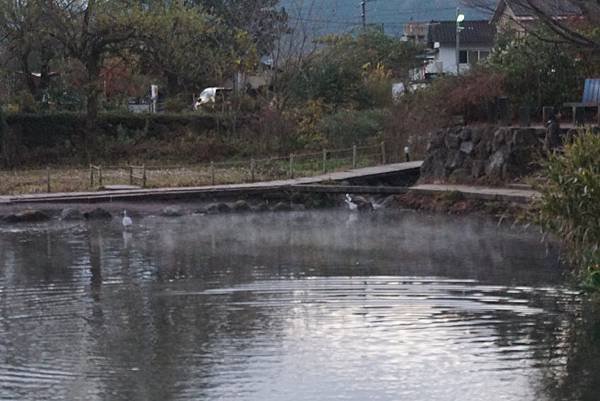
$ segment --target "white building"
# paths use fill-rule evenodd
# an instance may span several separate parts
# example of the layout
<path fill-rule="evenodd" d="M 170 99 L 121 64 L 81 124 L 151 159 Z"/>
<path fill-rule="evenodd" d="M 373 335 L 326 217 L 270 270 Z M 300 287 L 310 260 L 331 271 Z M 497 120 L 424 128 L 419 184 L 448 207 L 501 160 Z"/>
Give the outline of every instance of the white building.
<path fill-rule="evenodd" d="M 456 49 L 456 21 L 433 21 L 425 23 L 411 23 L 408 30 L 405 34 L 405 40 L 412 40 L 418 43 L 417 36 L 412 33 L 416 31 L 421 32 L 425 26 L 427 30 L 426 42 L 427 49 L 422 56 L 424 66 L 413 71 L 412 80 L 423 80 L 433 76 L 447 74 L 456 74 L 457 70 Z M 461 23 L 459 58 L 460 72 L 467 71 L 471 66 L 488 57 L 494 45 L 496 29 L 489 21 L 482 20 L 480 21 L 465 21 Z"/>
<path fill-rule="evenodd" d="M 457 43 L 456 38 L 456 34 L 457 30 L 455 21 L 443 21 L 430 23 L 429 30 L 429 46 L 433 51 L 433 60 L 428 69 L 428 73 L 447 74 L 456 74 L 457 70 L 457 62 L 459 63 L 461 72 L 466 71 L 472 66 L 488 57 L 494 45 L 496 30 L 494 26 L 488 21 L 465 21 L 461 24 L 463 28 L 459 35 L 460 42 L 459 55 L 459 60 L 456 59 L 457 52 L 456 47 Z"/>

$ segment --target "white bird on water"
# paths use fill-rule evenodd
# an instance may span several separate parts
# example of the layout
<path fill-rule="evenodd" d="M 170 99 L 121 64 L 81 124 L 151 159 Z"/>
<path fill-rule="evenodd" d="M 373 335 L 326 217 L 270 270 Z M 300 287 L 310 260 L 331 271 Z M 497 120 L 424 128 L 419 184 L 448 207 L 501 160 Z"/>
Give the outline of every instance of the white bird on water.
<path fill-rule="evenodd" d="M 133 224 L 132 220 L 127 214 L 126 210 L 124 210 L 123 213 L 122 225 L 126 228 L 132 225 Z"/>
<path fill-rule="evenodd" d="M 350 195 L 349 194 L 345 194 L 345 198 L 344 200 L 348 207 L 351 211 L 354 211 L 358 210 L 358 205 L 352 201 L 352 199 Z"/>

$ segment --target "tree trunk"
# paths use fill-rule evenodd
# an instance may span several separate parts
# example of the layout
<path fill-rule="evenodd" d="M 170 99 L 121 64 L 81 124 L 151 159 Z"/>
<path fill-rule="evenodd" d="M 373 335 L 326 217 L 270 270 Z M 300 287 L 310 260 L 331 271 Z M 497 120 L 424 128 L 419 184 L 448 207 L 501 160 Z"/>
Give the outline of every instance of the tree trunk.
<path fill-rule="evenodd" d="M 88 85 L 86 97 L 86 112 L 83 137 L 84 143 L 84 150 L 87 160 L 91 162 L 90 153 L 90 146 L 93 138 L 93 134 L 96 128 L 99 104 L 99 97 L 100 93 L 99 84 L 99 80 L 101 64 L 101 59 L 100 55 L 96 53 L 93 53 L 87 58 L 86 67 L 88 75 Z"/>
<path fill-rule="evenodd" d="M 171 96 L 172 96 L 178 92 L 179 86 L 179 82 L 178 75 L 174 73 L 170 72 L 166 72 L 167 84 L 167 93 Z"/>
<path fill-rule="evenodd" d="M 52 52 L 50 48 L 47 43 L 43 43 L 41 49 L 41 60 L 40 75 L 39 94 L 43 95 L 49 89 L 50 83 L 50 62 L 52 58 Z"/>
<path fill-rule="evenodd" d="M 29 63 L 29 57 L 30 51 L 26 50 L 21 56 L 21 68 L 24 80 L 27 87 L 29 91 L 34 98 L 38 98 L 38 89 L 36 85 L 35 80 L 30 70 Z"/>

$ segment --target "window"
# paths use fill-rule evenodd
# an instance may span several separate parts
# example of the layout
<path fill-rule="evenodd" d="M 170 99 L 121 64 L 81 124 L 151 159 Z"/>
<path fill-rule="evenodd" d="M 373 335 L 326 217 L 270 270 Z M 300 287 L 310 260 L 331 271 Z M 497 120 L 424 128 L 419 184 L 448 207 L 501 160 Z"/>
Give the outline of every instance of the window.
<path fill-rule="evenodd" d="M 476 64 L 479 60 L 479 52 L 476 50 L 472 50 L 468 51 L 468 63 L 471 64 Z"/>
<path fill-rule="evenodd" d="M 465 64 L 474 65 L 483 60 L 489 57 L 490 52 L 486 50 L 461 50 L 459 53 L 459 64 Z"/>

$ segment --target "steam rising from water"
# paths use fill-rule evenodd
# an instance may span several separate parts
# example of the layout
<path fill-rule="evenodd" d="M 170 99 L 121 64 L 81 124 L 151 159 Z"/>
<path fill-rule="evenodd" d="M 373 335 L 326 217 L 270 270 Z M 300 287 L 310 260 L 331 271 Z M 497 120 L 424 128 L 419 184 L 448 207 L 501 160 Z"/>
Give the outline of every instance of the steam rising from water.
<path fill-rule="evenodd" d="M 497 225 L 489 220 L 422 215 L 407 212 L 363 214 L 331 212 L 199 216 L 170 219 L 151 217 L 136 220 L 131 233 L 124 233 L 118 220 L 109 223 L 23 226 L 0 230 L 0 399 L 76 399 L 351 400 L 470 400 L 493 399 L 518 400 L 557 399 L 589 369 L 593 372 L 597 347 L 585 349 L 590 361 L 582 364 L 576 377 L 569 374 L 578 331 L 574 330 L 580 311 L 579 295 L 563 288 L 556 247 L 541 242 L 537 232 Z M 579 400 L 599 389 L 597 384 L 585 382 Z"/>

